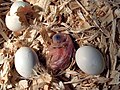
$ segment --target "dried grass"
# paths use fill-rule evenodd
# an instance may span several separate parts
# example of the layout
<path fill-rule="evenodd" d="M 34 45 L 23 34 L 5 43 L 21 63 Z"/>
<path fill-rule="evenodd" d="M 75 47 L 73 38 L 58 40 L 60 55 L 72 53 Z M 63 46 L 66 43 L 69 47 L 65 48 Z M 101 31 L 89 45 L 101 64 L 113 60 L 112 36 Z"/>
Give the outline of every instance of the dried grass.
<path fill-rule="evenodd" d="M 120 86 L 120 29 L 120 6 L 119 8 L 120 0 L 25 0 L 33 5 L 34 10 L 37 12 L 38 16 L 34 21 L 34 24 L 29 27 L 25 30 L 21 32 L 12 32 L 7 29 L 5 25 L 5 14 L 9 11 L 10 7 L 14 0 L 8 1 L 10 0 L 1 0 L 0 3 L 0 89 L 3 90 L 68 90 L 118 90 Z M 100 50 L 104 57 L 106 62 L 106 67 L 103 73 L 100 75 L 91 76 L 84 73 L 78 68 L 74 61 L 71 63 L 70 67 L 63 71 L 61 76 L 54 76 L 48 73 L 45 64 L 45 56 L 48 45 L 50 44 L 51 36 L 58 32 L 70 34 L 74 38 L 75 48 L 79 48 L 75 46 L 91 45 L 95 47 Z M 17 49 L 22 46 L 28 46 L 33 48 L 37 53 L 40 59 L 40 63 L 39 67 L 36 67 L 34 71 L 34 76 L 27 80 L 18 75 L 19 74 L 15 71 L 14 62 L 13 64 L 14 59 L 14 55 Z"/>

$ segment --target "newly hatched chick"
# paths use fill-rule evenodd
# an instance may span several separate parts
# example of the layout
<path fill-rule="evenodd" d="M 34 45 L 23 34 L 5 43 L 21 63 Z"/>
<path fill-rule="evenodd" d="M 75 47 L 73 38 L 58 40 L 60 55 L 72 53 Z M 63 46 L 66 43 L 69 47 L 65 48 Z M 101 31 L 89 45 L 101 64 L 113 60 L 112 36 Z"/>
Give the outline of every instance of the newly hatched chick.
<path fill-rule="evenodd" d="M 52 43 L 48 48 L 49 53 L 47 55 L 48 59 L 47 60 L 47 67 L 54 72 L 52 73 L 54 74 L 58 73 L 58 72 L 66 69 L 70 64 L 70 60 L 74 52 L 74 47 L 71 37 L 69 35 L 61 33 L 58 33 L 56 34 L 52 37 L 53 42 Z"/>

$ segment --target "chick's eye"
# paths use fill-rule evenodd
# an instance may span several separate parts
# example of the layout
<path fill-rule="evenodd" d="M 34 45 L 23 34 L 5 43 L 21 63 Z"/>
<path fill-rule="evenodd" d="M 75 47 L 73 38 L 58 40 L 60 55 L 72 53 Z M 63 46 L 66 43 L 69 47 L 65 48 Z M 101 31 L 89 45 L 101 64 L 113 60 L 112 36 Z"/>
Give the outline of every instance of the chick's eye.
<path fill-rule="evenodd" d="M 53 36 L 53 42 L 60 42 L 62 38 L 60 34 L 57 34 Z"/>

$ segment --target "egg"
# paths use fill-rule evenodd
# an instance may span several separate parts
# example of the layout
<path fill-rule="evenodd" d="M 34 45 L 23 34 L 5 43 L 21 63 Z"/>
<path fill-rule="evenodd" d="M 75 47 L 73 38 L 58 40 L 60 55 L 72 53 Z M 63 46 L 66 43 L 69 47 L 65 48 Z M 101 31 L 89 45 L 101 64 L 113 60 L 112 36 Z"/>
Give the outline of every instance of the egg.
<path fill-rule="evenodd" d="M 38 57 L 34 50 L 30 49 L 32 48 L 26 47 L 22 47 L 16 51 L 15 56 L 15 61 L 14 59 L 16 71 L 22 76 L 25 78 L 29 78 L 31 75 L 32 71 L 34 67 L 38 61 Z"/>
<path fill-rule="evenodd" d="M 87 74 L 94 75 L 98 75 L 103 72 L 103 71 L 105 67 L 105 62 L 103 57 L 99 50 L 98 50 L 95 48 L 91 46 L 83 46 L 81 47 L 76 51 L 75 58 L 77 64 L 80 69 Z"/>
<path fill-rule="evenodd" d="M 12 31 L 20 31 L 26 27 L 22 25 L 21 21 L 20 21 L 18 16 L 16 14 L 12 15 L 10 15 L 9 11 L 6 15 L 5 22 L 8 29 Z"/>
<path fill-rule="evenodd" d="M 23 1 L 15 1 L 10 8 L 10 15 L 12 15 L 16 14 L 16 13 L 18 10 L 18 8 L 27 6 L 30 7 L 30 4 Z"/>

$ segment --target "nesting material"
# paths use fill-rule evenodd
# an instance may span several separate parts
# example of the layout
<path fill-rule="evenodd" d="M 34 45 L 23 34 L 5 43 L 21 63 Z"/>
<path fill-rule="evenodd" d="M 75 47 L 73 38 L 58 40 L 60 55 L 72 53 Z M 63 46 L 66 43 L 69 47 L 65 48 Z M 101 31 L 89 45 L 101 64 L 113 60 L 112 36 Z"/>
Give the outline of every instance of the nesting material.
<path fill-rule="evenodd" d="M 33 90 L 39 90 L 37 89 L 44 90 L 63 90 L 61 89 L 70 90 L 118 90 L 120 86 L 120 79 L 119 81 L 120 73 L 120 61 L 119 63 L 120 55 L 120 14 L 119 4 L 120 6 L 119 0 L 24 0 L 25 4 L 26 2 L 28 6 L 24 4 L 22 8 L 19 8 L 17 13 L 15 13 L 18 16 L 12 25 L 13 21 L 9 19 L 14 17 L 10 15 L 10 9 L 14 2 L 19 1 L 24 1 L 22 0 L 0 0 L 0 57 L 2 57 L 0 61 L 0 90 L 21 90 L 19 89 L 26 90 L 26 89 Z M 58 60 L 55 58 L 58 57 L 57 53 L 52 54 L 52 56 L 47 59 L 47 54 L 51 52 L 49 47 L 52 46 L 52 50 L 58 48 L 62 47 L 66 52 L 65 47 L 68 47 L 69 41 L 65 46 L 65 43 L 59 44 L 60 45 L 52 44 L 54 40 L 56 43 L 56 38 L 51 38 L 58 33 L 60 33 L 69 35 L 73 43 L 75 50 L 76 50 L 82 46 L 92 46 L 100 51 L 105 61 L 105 67 L 103 72 L 96 75 L 91 75 L 87 74 L 80 70 L 75 61 L 75 56 L 76 52 L 68 54 L 60 54 L 61 56 L 66 55 L 65 57 L 71 59 L 68 66 L 67 62 L 58 68 L 61 72 L 54 75 L 52 72 L 49 72 L 48 65 L 53 56 L 56 55 L 54 60 Z M 23 46 L 31 48 L 35 51 L 38 57 L 40 63 L 34 70 L 34 75 L 27 79 L 24 78 L 16 72 L 14 60 L 15 58 L 15 54 L 19 48 L 23 47 Z M 13 31 L 8 29 L 5 19 L 7 14 L 9 18 L 8 20 L 11 28 L 11 25 L 21 31 Z M 19 26 L 25 26 L 24 30 L 22 30 L 16 25 L 18 21 L 20 21 Z M 15 12 L 16 7 L 11 14 Z M 27 7 L 29 6 L 30 4 L 31 9 Z M 66 67 L 62 70 L 61 67 Z M 25 5 L 26 9 L 23 9 Z M 26 12 L 27 9 L 30 12 Z M 70 40 L 65 40 L 68 41 Z M 62 61 L 64 60 L 59 60 Z"/>

